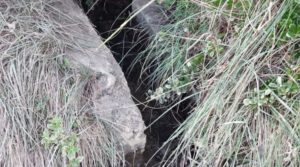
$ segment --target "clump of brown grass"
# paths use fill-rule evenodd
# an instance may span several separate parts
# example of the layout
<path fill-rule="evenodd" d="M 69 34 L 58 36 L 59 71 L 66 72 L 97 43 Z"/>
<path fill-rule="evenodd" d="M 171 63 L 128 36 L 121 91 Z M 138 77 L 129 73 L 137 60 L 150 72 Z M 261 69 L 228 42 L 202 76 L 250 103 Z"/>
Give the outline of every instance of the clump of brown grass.
<path fill-rule="evenodd" d="M 12 167 L 19 166 L 65 166 L 63 159 L 64 157 L 59 150 L 58 146 L 53 145 L 46 149 L 41 143 L 43 133 L 47 126 L 48 120 L 54 117 L 62 117 L 64 130 L 68 133 L 75 133 L 78 139 L 77 145 L 80 150 L 77 154 L 84 157 L 82 164 L 84 166 L 119 166 L 123 157 L 116 150 L 116 143 L 106 124 L 98 120 L 91 112 L 92 104 L 88 96 L 83 96 L 88 88 L 87 86 L 90 81 L 90 75 L 84 74 L 81 69 L 72 68 L 64 54 L 66 48 L 79 47 L 72 39 L 76 37 L 76 33 L 72 33 L 72 26 L 79 24 L 54 7 L 58 0 L 1 0 L 0 5 L 0 97 L 0 166 Z"/>
<path fill-rule="evenodd" d="M 160 97 L 166 97 L 170 91 L 176 92 L 180 87 L 184 87 L 189 96 L 197 104 L 187 119 L 179 127 L 166 143 L 176 142 L 176 148 L 170 151 L 164 158 L 163 166 L 289 166 L 298 166 L 300 162 L 299 155 L 300 138 L 299 123 L 299 79 L 289 75 L 287 80 L 293 81 L 298 89 L 296 93 L 289 97 L 283 97 L 268 84 L 275 78 L 287 75 L 286 71 L 295 45 L 300 42 L 299 35 L 295 38 L 290 38 L 283 43 L 281 33 L 286 26 L 282 26 L 284 16 L 295 8 L 299 4 L 292 0 L 280 1 L 247 0 L 243 1 L 179 0 L 164 0 L 169 3 L 174 2 L 170 10 L 175 10 L 173 23 L 163 27 L 162 31 L 157 35 L 147 51 L 135 60 L 144 62 L 144 71 L 153 70 L 149 77 L 154 87 L 160 91 Z M 261 92 L 265 93 L 268 98 L 274 97 L 276 102 L 268 102 L 260 105 Z M 244 100 L 250 97 L 254 93 L 254 105 L 250 106 L 244 104 Z M 182 82 L 174 88 L 167 84 L 175 78 Z M 197 66 L 193 66 L 193 58 L 201 57 L 203 61 L 198 62 Z M 179 103 L 184 100 L 179 92 L 174 99 Z M 191 67 L 196 68 L 189 74 L 181 72 Z M 299 64 L 295 63 L 295 68 L 299 68 Z M 213 47 L 207 44 L 213 42 Z M 222 48 L 220 53 L 216 48 Z M 267 94 L 267 90 L 272 93 Z"/>

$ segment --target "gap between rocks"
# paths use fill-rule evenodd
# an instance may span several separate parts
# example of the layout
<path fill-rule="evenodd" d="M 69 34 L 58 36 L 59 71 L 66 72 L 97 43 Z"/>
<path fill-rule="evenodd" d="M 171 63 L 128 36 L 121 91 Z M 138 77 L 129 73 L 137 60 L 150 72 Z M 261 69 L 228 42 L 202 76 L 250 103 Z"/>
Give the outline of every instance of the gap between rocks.
<path fill-rule="evenodd" d="M 145 49 L 149 41 L 149 37 L 146 31 L 136 20 L 132 20 L 122 31 L 111 40 L 107 44 L 114 56 L 121 66 L 126 78 L 133 97 L 141 112 L 146 125 L 147 126 L 163 114 L 164 110 L 161 105 L 159 110 L 154 101 L 146 104 L 140 104 L 140 102 L 145 102 L 147 97 L 146 94 L 150 86 L 145 84 L 145 82 L 141 82 L 140 74 L 141 68 L 141 64 L 137 64 L 129 74 L 128 71 L 135 57 L 136 56 Z M 130 166 L 142 166 L 149 161 L 147 166 L 157 166 L 161 161 L 166 151 L 163 149 L 150 160 L 149 160 L 154 154 L 170 136 L 178 126 L 187 116 L 187 114 L 181 114 L 185 113 L 185 109 L 180 107 L 178 108 L 162 117 L 162 118 L 146 130 L 145 133 L 147 136 L 147 141 L 145 150 L 142 156 L 134 157 L 134 155 L 130 155 L 126 157 L 128 161 L 132 161 Z M 81 4 L 84 10 L 100 35 L 105 39 L 109 37 L 128 17 L 132 10 L 130 5 L 133 0 L 113 0 L 109 1 L 105 0 L 98 0 L 96 4 L 94 4 L 92 9 L 89 9 L 84 0 Z"/>

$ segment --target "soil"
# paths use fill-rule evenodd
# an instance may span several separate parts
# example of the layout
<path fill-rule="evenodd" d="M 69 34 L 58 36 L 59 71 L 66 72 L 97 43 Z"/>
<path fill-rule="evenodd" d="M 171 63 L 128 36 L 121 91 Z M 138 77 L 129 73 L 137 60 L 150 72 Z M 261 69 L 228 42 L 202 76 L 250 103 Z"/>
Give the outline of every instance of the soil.
<path fill-rule="evenodd" d="M 140 103 L 147 101 L 147 97 L 146 93 L 149 88 L 146 81 L 142 82 L 142 81 L 145 76 L 141 77 L 140 73 L 141 69 L 141 64 L 135 65 L 132 71 L 129 73 L 134 58 L 145 49 L 149 41 L 149 38 L 144 29 L 140 27 L 136 20 L 132 20 L 122 31 L 111 40 L 107 44 L 113 53 L 114 57 L 118 61 L 124 72 L 133 97 L 141 112 L 147 128 L 145 132 L 147 136 L 147 141 L 145 150 L 142 156 L 135 157 L 134 155 L 128 155 L 127 159 L 131 164 L 127 166 L 157 166 L 162 160 L 165 153 L 165 149 L 158 150 L 170 136 L 178 126 L 187 116 L 187 110 L 184 104 L 178 107 L 161 118 L 149 128 L 148 125 L 162 115 L 164 111 L 164 106 L 159 106 L 154 102 L 147 103 L 146 105 Z M 89 11 L 87 14 L 91 21 L 95 26 L 98 32 L 104 39 L 109 37 L 113 32 L 116 29 L 127 19 L 131 12 L 131 0 L 116 0 L 110 1 L 104 0 L 100 0 L 94 5 L 93 9 L 89 9 L 84 2 L 81 3 L 83 8 L 86 12 Z"/>

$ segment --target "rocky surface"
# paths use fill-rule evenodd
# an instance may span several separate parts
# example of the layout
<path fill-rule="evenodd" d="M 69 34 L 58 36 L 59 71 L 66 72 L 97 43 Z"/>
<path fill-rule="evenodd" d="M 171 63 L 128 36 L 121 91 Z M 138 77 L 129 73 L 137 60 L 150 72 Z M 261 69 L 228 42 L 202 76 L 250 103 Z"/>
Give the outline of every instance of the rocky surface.
<path fill-rule="evenodd" d="M 150 35 L 155 35 L 159 30 L 161 26 L 162 25 L 166 23 L 168 19 L 167 15 L 164 12 L 161 6 L 154 2 L 144 10 L 137 15 L 137 21 L 143 26 L 148 29 L 149 36 Z M 132 5 L 132 7 L 133 11 L 137 11 L 140 9 L 150 1 L 148 0 L 133 0 Z"/>
<path fill-rule="evenodd" d="M 94 91 L 93 94 L 94 112 L 100 120 L 108 123 L 122 145 L 126 154 L 127 153 L 144 149 L 146 141 L 146 137 L 144 133 L 145 126 L 140 112 L 133 101 L 127 83 L 119 65 L 115 60 L 111 52 L 104 44 L 87 17 L 79 6 L 71 0 L 64 0 L 56 6 L 67 15 L 81 24 L 76 25 L 72 25 L 76 32 L 78 32 L 75 40 L 80 49 L 68 49 L 66 54 L 75 66 L 83 66 L 89 69 L 94 73 L 95 77 L 93 84 Z"/>

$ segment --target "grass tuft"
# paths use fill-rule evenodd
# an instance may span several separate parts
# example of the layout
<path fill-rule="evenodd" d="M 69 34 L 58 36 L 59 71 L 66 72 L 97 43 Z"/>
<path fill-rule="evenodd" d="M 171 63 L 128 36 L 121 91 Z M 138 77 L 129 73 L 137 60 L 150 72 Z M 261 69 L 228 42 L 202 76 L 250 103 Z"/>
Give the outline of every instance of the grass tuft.
<path fill-rule="evenodd" d="M 74 20 L 55 8 L 60 2 L 56 0 L 1 0 L 0 5 L 0 95 L 0 166 L 10 167 L 17 166 L 78 166 L 80 162 L 82 166 L 120 166 L 123 155 L 117 152 L 117 144 L 114 137 L 110 132 L 110 127 L 105 122 L 99 121 L 91 111 L 93 107 L 89 93 L 93 91 L 91 86 L 93 72 L 87 73 L 87 69 L 74 68 L 70 63 L 65 55 L 66 49 L 74 48 L 80 50 L 78 44 L 73 40 L 77 33 L 73 31 L 72 26 L 81 24 Z"/>
<path fill-rule="evenodd" d="M 172 150 L 163 158 L 162 166 L 299 166 L 300 162 L 299 149 L 300 143 L 299 118 L 299 87 L 299 47 L 300 41 L 299 12 L 300 5 L 298 1 L 288 0 L 277 0 L 273 1 L 265 0 L 244 0 L 240 1 L 224 0 L 164 0 L 160 1 L 171 14 L 171 22 L 162 28 L 146 51 L 137 58 L 135 62 L 144 62 L 143 72 L 151 71 L 148 79 L 153 88 L 150 92 L 150 99 L 177 104 L 189 96 L 196 105 L 192 110 L 189 117 L 184 121 L 165 144 L 176 142 L 176 148 Z"/>

